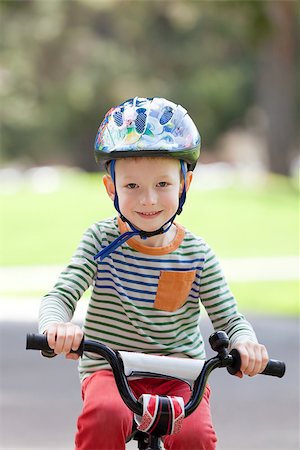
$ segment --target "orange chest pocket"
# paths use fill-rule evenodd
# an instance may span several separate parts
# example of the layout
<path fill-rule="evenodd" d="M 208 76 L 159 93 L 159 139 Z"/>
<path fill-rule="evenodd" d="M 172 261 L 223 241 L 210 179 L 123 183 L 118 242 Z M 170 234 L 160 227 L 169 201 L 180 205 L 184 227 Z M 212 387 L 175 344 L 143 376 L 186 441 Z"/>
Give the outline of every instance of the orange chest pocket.
<path fill-rule="evenodd" d="M 191 290 L 192 284 L 195 278 L 196 270 L 192 271 L 183 272 L 161 271 L 158 286 L 157 292 L 154 304 L 154 308 L 169 312 L 173 312 L 180 308 L 185 302 Z"/>

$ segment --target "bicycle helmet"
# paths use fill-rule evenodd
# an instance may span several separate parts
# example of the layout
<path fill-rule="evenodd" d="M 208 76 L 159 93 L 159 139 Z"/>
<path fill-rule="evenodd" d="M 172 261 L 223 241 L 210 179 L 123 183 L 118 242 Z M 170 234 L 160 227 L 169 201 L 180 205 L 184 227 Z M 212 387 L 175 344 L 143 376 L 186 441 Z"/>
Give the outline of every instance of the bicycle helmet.
<path fill-rule="evenodd" d="M 96 160 L 99 165 L 103 164 L 107 166 L 110 162 L 110 173 L 115 186 L 114 206 L 123 221 L 128 223 L 132 231 L 127 232 L 123 234 L 96 255 L 94 259 L 100 258 L 101 260 L 133 236 L 138 235 L 143 239 L 167 232 L 171 226 L 177 214 L 181 213 L 186 197 L 186 171 L 194 169 L 200 154 L 200 135 L 194 123 L 183 107 L 163 98 L 144 98 L 136 97 L 126 101 L 118 106 L 113 108 L 108 111 L 98 130 L 94 147 Z M 180 161 L 184 184 L 183 190 L 179 200 L 179 204 L 176 214 L 172 217 L 159 229 L 151 232 L 137 229 L 120 211 L 115 179 L 115 163 L 117 159 L 132 157 L 146 157 L 167 157 L 176 159 Z"/>
<path fill-rule="evenodd" d="M 200 155 L 200 135 L 194 123 L 183 107 L 163 98 L 142 98 L 136 97 L 126 101 L 120 105 L 109 110 L 99 128 L 95 142 L 95 157 L 98 164 L 107 163 L 113 159 L 125 158 L 135 156 L 159 156 L 170 157 L 187 162 L 188 170 L 193 170 Z"/>

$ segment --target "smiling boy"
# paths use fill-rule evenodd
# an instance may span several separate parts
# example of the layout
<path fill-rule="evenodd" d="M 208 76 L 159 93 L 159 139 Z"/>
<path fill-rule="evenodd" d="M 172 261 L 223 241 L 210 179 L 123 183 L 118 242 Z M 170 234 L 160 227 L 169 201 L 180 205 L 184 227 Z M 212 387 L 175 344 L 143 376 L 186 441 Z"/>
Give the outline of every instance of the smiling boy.
<path fill-rule="evenodd" d="M 43 299 L 40 312 L 40 331 L 47 334 L 49 345 L 57 354 L 64 352 L 69 359 L 77 358 L 69 352 L 78 348 L 83 334 L 88 338 L 103 342 L 114 349 L 201 359 L 206 357 L 200 329 L 200 301 L 205 308 L 215 329 L 225 331 L 229 336 L 231 348 L 238 348 L 242 361 L 240 374 L 255 375 L 263 370 L 268 360 L 266 348 L 258 343 L 252 327 L 238 311 L 236 302 L 225 280 L 216 256 L 204 240 L 173 221 L 182 210 L 200 152 L 200 137 L 196 127 L 184 108 L 164 99 L 133 98 L 108 111 L 100 127 L 95 142 L 96 161 L 105 164 L 108 171 L 103 180 L 108 195 L 114 203 L 118 217 L 103 220 L 91 226 L 84 235 L 74 256 L 54 287 Z M 131 431 L 133 415 L 123 403 L 117 390 L 110 367 L 104 359 L 84 354 L 80 361 L 79 368 L 82 385 L 83 409 L 78 421 L 76 440 L 76 450 L 125 449 L 125 440 Z M 166 437 L 164 443 L 166 450 L 216 449 L 216 437 L 211 420 L 209 400 L 210 389 L 207 385 L 203 399 L 196 411 L 184 421 L 180 433 Z M 138 397 L 144 392 L 183 397 L 186 403 L 190 395 L 189 386 L 181 380 L 160 380 L 148 378 L 129 381 L 132 391 Z M 83 330 L 71 321 L 78 300 L 91 284 L 93 289 L 86 315 Z"/>

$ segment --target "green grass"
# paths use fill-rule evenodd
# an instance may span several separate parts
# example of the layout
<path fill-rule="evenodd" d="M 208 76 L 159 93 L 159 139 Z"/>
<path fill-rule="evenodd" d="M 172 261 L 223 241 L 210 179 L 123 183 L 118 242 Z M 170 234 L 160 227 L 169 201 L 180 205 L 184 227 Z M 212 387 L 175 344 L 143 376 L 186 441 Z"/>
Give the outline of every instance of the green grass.
<path fill-rule="evenodd" d="M 190 190 L 184 210 L 178 221 L 206 240 L 220 257 L 296 255 L 298 251 L 298 192 L 290 186 L 289 182 L 283 178 L 270 178 L 267 186 L 250 189 L 239 186 L 223 189 L 207 191 Z M 92 223 L 115 214 L 111 200 L 107 198 L 99 174 L 66 174 L 60 190 L 46 194 L 37 194 L 28 185 L 14 195 L 0 195 L 1 223 L 1 265 L 18 265 L 57 264 L 67 262 L 75 249 L 84 230 Z"/>
<path fill-rule="evenodd" d="M 249 188 L 237 186 L 222 190 L 204 191 L 191 191 L 185 208 L 183 222 L 194 232 L 203 236 L 214 249 L 218 255 L 223 257 L 297 255 L 299 248 L 299 193 L 283 178 L 270 177 L 268 182 L 265 186 Z"/>
<path fill-rule="evenodd" d="M 295 281 L 262 281 L 247 283 L 249 282 L 231 282 L 230 285 L 231 289 L 238 301 L 240 311 L 253 313 L 298 316 L 299 314 L 299 283 L 296 279 Z"/>

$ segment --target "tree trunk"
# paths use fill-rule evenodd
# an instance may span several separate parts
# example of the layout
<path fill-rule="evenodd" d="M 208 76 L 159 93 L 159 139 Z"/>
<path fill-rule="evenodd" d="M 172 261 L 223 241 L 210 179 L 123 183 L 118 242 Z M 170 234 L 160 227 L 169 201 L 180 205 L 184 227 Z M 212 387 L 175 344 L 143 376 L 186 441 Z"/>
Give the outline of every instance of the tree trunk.
<path fill-rule="evenodd" d="M 269 167 L 272 172 L 289 176 L 293 157 L 295 153 L 297 128 L 296 121 L 296 47 L 297 37 L 296 12 L 297 2 L 291 1 L 272 1 L 266 3 L 266 11 L 270 25 L 270 30 L 265 38 L 259 58 L 257 93 L 257 102 L 267 117 L 266 136 L 269 158 Z"/>

